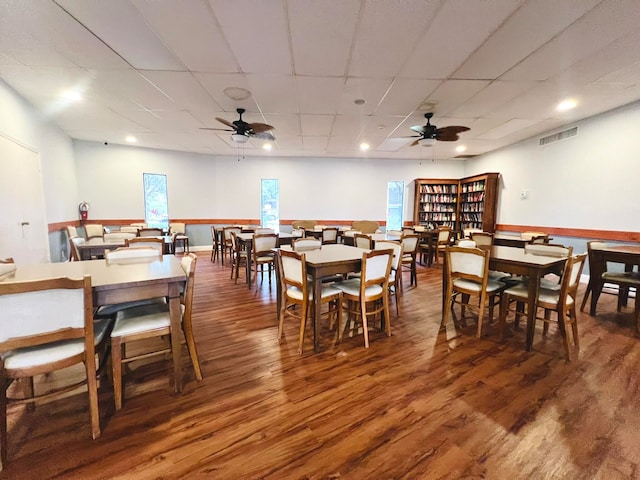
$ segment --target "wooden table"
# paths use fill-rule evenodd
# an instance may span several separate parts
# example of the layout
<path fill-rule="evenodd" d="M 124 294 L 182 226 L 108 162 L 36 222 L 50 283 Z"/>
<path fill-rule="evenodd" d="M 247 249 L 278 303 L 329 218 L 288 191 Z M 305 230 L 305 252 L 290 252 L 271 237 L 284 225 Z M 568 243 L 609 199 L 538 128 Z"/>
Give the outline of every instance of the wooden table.
<path fill-rule="evenodd" d="M 104 257 L 105 251 L 114 249 L 125 246 L 125 239 L 117 239 L 105 240 L 102 238 L 92 238 L 82 243 L 77 244 L 78 252 L 79 250 L 80 260 L 89 260 L 93 257 Z M 172 236 L 166 235 L 168 236 L 156 237 L 143 237 L 146 238 L 160 238 L 164 239 L 164 254 L 171 254 Z"/>
<path fill-rule="evenodd" d="M 506 234 L 502 234 L 498 233 L 494 235 L 493 240 L 494 245 L 501 246 L 505 246 L 523 248 L 528 244 L 531 244 L 533 239 L 529 238 L 529 239 L 522 238 L 520 235 Z M 545 243 L 552 239 L 548 235 Z"/>
<path fill-rule="evenodd" d="M 535 320 L 540 280 L 546 274 L 554 272 L 566 263 L 566 258 L 545 256 L 526 252 L 523 248 L 494 245 L 491 249 L 489 261 L 489 269 L 528 277 L 527 328 L 525 346 L 526 350 L 530 351 L 532 347 L 535 329 Z M 446 256 L 443 268 L 443 315 L 445 298 L 447 265 L 446 267 Z"/>
<path fill-rule="evenodd" d="M 338 274 L 345 274 L 351 272 L 359 272 L 361 269 L 363 253 L 367 252 L 368 250 L 341 244 L 327 244 L 316 250 L 305 251 L 306 266 L 308 273 L 312 276 L 313 299 L 313 309 L 312 318 L 314 351 L 319 352 L 318 320 L 321 313 L 321 302 L 314 301 L 321 298 L 322 286 L 322 279 L 331 276 Z M 283 249 L 289 249 L 292 247 L 283 247 Z"/>
<path fill-rule="evenodd" d="M 182 389 L 181 378 L 181 319 L 180 292 L 186 287 L 186 277 L 181 265 L 181 259 L 171 255 L 165 255 L 159 258 L 132 259 L 116 261 L 96 260 L 26 265 L 19 265 L 14 272 L 0 276 L 1 282 L 20 282 L 60 277 L 81 278 L 85 275 L 91 275 L 94 307 L 159 297 L 168 297 L 171 322 L 171 345 L 174 371 L 173 376 L 174 390 L 179 393 Z"/>
<path fill-rule="evenodd" d="M 596 315 L 596 306 L 604 284 L 606 281 L 602 279 L 602 272 L 600 266 L 604 265 L 608 262 L 620 263 L 630 267 L 635 266 L 640 266 L 640 245 L 609 245 L 604 248 L 591 248 L 591 255 L 598 260 L 589 264 L 590 276 L 587 291 L 591 293 L 590 316 Z"/>
<path fill-rule="evenodd" d="M 245 249 L 247 254 L 246 275 L 246 282 L 249 288 L 251 288 L 252 279 L 251 277 L 252 257 L 253 241 L 254 233 L 245 232 L 236 235 L 239 244 L 238 247 Z M 283 232 L 278 234 L 278 245 L 291 245 L 293 239 L 299 237 L 292 234 Z"/>

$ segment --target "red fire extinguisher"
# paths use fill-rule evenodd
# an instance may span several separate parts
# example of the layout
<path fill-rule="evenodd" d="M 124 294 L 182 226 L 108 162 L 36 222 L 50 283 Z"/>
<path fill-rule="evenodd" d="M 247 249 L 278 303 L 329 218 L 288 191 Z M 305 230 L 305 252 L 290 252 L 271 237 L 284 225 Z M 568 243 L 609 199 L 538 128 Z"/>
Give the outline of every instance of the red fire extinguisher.
<path fill-rule="evenodd" d="M 90 206 L 88 202 L 82 201 L 79 205 L 79 210 L 81 218 L 82 221 L 87 220 L 88 216 L 89 206 Z"/>

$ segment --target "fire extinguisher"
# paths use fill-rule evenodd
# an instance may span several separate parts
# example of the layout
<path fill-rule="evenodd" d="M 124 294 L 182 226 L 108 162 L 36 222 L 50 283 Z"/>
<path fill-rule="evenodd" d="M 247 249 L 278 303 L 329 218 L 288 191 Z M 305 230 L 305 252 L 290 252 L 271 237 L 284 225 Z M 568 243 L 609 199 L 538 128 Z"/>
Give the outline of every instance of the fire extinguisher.
<path fill-rule="evenodd" d="M 89 203 L 85 201 L 84 201 L 79 204 L 79 209 L 81 220 L 87 220 L 88 216 L 89 207 L 90 207 Z"/>

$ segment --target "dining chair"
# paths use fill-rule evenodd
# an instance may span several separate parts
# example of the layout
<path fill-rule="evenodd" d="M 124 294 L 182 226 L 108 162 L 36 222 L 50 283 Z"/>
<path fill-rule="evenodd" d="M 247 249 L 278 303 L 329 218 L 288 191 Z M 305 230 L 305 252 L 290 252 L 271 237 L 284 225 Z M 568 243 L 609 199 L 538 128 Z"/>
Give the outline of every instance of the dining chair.
<path fill-rule="evenodd" d="M 381 314 L 384 319 L 385 331 L 387 336 L 391 336 L 391 327 L 389 311 L 389 290 L 388 281 L 392 264 L 393 250 L 372 250 L 367 252 L 363 252 L 361 274 L 360 278 L 354 278 L 334 283 L 333 286 L 341 290 L 343 295 L 343 310 L 347 312 L 350 320 L 355 316 L 359 317 L 362 324 L 365 348 L 369 348 L 368 317 Z M 371 306 L 370 311 L 366 306 Z"/>
<path fill-rule="evenodd" d="M 215 262 L 221 254 L 221 245 L 219 237 L 219 232 L 213 224 L 211 227 L 212 245 L 211 258 L 211 262 Z"/>
<path fill-rule="evenodd" d="M 457 241 L 456 245 L 462 248 L 476 248 L 477 246 L 476 242 L 472 240 L 466 239 L 464 239 L 464 238 Z"/>
<path fill-rule="evenodd" d="M 267 233 L 263 234 L 255 234 L 253 238 L 252 258 L 251 267 L 256 277 L 256 287 L 258 287 L 258 283 L 257 278 L 260 273 L 261 283 L 263 282 L 264 268 L 266 266 L 268 270 L 268 275 L 269 285 L 271 285 L 271 279 L 272 273 L 275 269 L 275 250 L 278 245 L 278 235 L 274 233 Z"/>
<path fill-rule="evenodd" d="M 483 231 L 482 230 L 478 228 L 463 228 L 462 233 L 463 231 L 463 238 L 469 239 L 473 239 L 472 237 L 474 233 L 478 233 Z"/>
<path fill-rule="evenodd" d="M 435 251 L 437 240 L 432 234 L 420 232 L 421 238 L 418 245 L 418 250 L 420 254 L 420 263 L 429 267 L 431 267 Z"/>
<path fill-rule="evenodd" d="M 104 234 L 104 229 L 103 225 L 99 224 L 86 224 L 84 226 L 85 234 L 85 238 L 88 240 L 92 238 L 103 238 Z"/>
<path fill-rule="evenodd" d="M 403 247 L 402 268 L 410 271 L 410 286 L 417 285 L 417 259 L 418 247 L 420 236 L 414 233 L 408 234 L 404 233 L 401 239 Z"/>
<path fill-rule="evenodd" d="M 447 226 L 439 226 L 438 230 L 436 243 L 434 251 L 434 260 L 437 265 L 439 262 L 439 257 L 444 255 L 445 249 L 451 244 L 451 240 L 453 233 L 451 227 Z"/>
<path fill-rule="evenodd" d="M 109 320 L 94 322 L 92 314 L 93 307 L 91 277 L 87 275 L 79 279 L 57 278 L 16 283 L 0 282 L 0 391 L 0 471 L 7 460 L 8 447 L 7 404 L 21 404 L 33 407 L 37 401 L 58 398 L 85 385 L 88 393 L 91 434 L 95 440 L 101 434 L 99 417 L 97 373 L 96 353 L 102 361 L 106 351 L 106 341 L 111 324 Z M 78 364 L 84 364 L 84 378 L 79 382 L 59 386 L 45 392 L 35 392 L 33 376 L 44 375 Z M 7 389 L 15 381 L 21 381 L 23 389 Z"/>
<path fill-rule="evenodd" d="M 148 227 L 144 228 L 140 228 L 138 231 L 137 236 L 140 237 L 159 237 L 164 235 L 164 232 L 162 228 L 151 228 Z"/>
<path fill-rule="evenodd" d="M 129 239 L 125 239 L 125 247 L 149 247 L 154 248 L 159 250 L 161 254 L 164 252 L 165 241 L 164 238 L 144 237 L 136 237 Z"/>
<path fill-rule="evenodd" d="M 242 232 L 242 228 L 237 226 L 226 226 L 228 227 L 223 227 L 223 231 L 221 251 L 222 255 L 222 265 L 224 265 L 224 261 L 227 251 L 229 254 L 230 261 L 232 256 L 232 241 L 231 234 L 234 233 L 239 234 Z"/>
<path fill-rule="evenodd" d="M 579 342 L 576 309 L 577 293 L 581 274 L 587 257 L 587 253 L 576 255 L 570 255 L 567 259 L 562 276 L 560 290 L 551 290 L 544 288 L 540 289 L 537 300 L 537 307 L 544 310 L 544 316 L 540 317 L 535 311 L 535 320 L 544 321 L 543 335 L 547 334 L 549 323 L 556 323 L 561 334 L 568 360 L 572 359 L 570 343 L 567 328 L 571 325 L 574 346 L 579 352 Z M 517 284 L 510 287 L 503 292 L 500 310 L 500 321 L 501 337 L 503 337 L 506 324 L 506 318 L 510 310 L 510 305 L 514 302 L 523 306 L 528 300 L 528 287 L 524 284 Z M 522 308 L 517 308 L 513 311 L 517 318 L 526 314 Z M 555 312 L 555 319 L 551 318 L 551 312 Z"/>
<path fill-rule="evenodd" d="M 79 236 L 77 230 L 77 229 L 75 226 L 67 225 L 65 228 L 68 238 L 74 238 Z"/>
<path fill-rule="evenodd" d="M 176 254 L 178 245 L 181 245 L 183 253 L 189 253 L 189 238 L 186 234 L 186 227 L 185 223 L 179 222 L 174 223 L 170 223 L 169 228 L 169 233 L 172 237 L 172 253 Z"/>
<path fill-rule="evenodd" d="M 593 252 L 599 249 L 606 248 L 607 244 L 601 241 L 589 241 L 587 244 L 587 250 L 590 272 L 590 277 L 598 275 L 603 282 L 602 286 L 608 285 L 617 287 L 618 291 L 617 300 L 617 312 L 621 311 L 622 307 L 626 305 L 629 288 L 635 288 L 635 308 L 634 313 L 639 330 L 640 328 L 640 273 L 631 271 L 627 266 L 624 272 L 612 271 L 607 270 L 607 263 Z M 582 312 L 588 300 L 589 296 L 594 294 L 593 287 L 595 280 L 590 278 L 581 304 L 580 311 Z M 597 292 L 598 297 L 602 292 Z"/>
<path fill-rule="evenodd" d="M 399 316 L 399 299 L 402 294 L 402 278 L 401 274 L 402 270 L 402 260 L 404 252 L 402 243 L 398 241 L 390 240 L 375 241 L 375 250 L 391 250 L 393 253 L 388 281 L 389 295 L 393 295 L 396 308 L 396 316 Z"/>
<path fill-rule="evenodd" d="M 83 244 L 86 240 L 82 237 L 77 236 L 75 237 L 69 237 L 69 261 L 81 261 L 81 256 L 78 247 L 79 244 Z"/>
<path fill-rule="evenodd" d="M 543 232 L 531 231 L 524 231 L 520 235 L 523 240 L 527 240 L 531 243 L 548 243 L 548 234 Z"/>
<path fill-rule="evenodd" d="M 13 258 L 9 257 L 7 258 L 0 259 L 0 276 L 8 274 L 15 271 L 17 267 Z"/>
<path fill-rule="evenodd" d="M 171 333 L 170 326 L 171 322 L 168 304 L 152 304 L 120 310 L 117 314 L 114 327 L 110 334 L 111 342 L 112 371 L 115 406 L 116 411 L 121 409 L 124 397 L 122 366 L 133 361 L 140 360 L 155 356 L 171 353 L 170 339 Z M 181 260 L 181 266 L 187 278 L 185 290 L 180 299 L 182 312 L 181 324 L 188 351 L 197 381 L 201 381 L 203 378 L 199 362 L 192 324 L 192 306 L 197 258 L 194 253 L 184 254 Z M 157 337 L 163 337 L 169 340 L 169 345 L 153 351 L 145 350 L 135 354 L 126 351 L 126 343 Z"/>
<path fill-rule="evenodd" d="M 240 244 L 237 238 L 237 234 L 235 230 L 234 230 L 230 232 L 231 234 L 231 251 L 230 255 L 231 267 L 231 274 L 230 278 L 234 280 L 236 284 L 239 276 L 239 271 L 241 266 L 247 267 L 247 251 L 241 248 Z"/>
<path fill-rule="evenodd" d="M 332 227 L 327 227 L 322 229 L 322 244 L 335 244 L 337 243 L 338 233 L 338 228 Z"/>
<path fill-rule="evenodd" d="M 282 297 L 280 304 L 278 336 L 278 341 L 281 341 L 284 331 L 284 324 L 286 317 L 291 317 L 297 320 L 299 324 L 298 353 L 303 354 L 304 336 L 306 325 L 314 299 L 314 292 L 308 281 L 305 253 L 280 249 L 277 257 Z M 342 291 L 332 285 L 322 284 L 320 303 L 328 305 L 328 311 L 324 313 L 332 318 L 337 317 L 337 338 L 341 339 L 342 327 Z"/>
<path fill-rule="evenodd" d="M 141 227 L 133 226 L 121 226 L 119 230 L 122 233 L 131 233 L 135 235 L 133 236 L 137 236 L 138 231 L 140 228 Z"/>
<path fill-rule="evenodd" d="M 354 246 L 359 248 L 368 249 L 373 249 L 373 241 L 370 235 L 361 234 L 357 233 L 353 235 L 354 241 Z"/>
<path fill-rule="evenodd" d="M 478 231 L 472 231 L 470 234 L 470 239 L 474 241 L 478 247 L 482 248 L 483 247 L 491 247 L 493 244 L 493 234 L 488 232 Z"/>
<path fill-rule="evenodd" d="M 292 240 L 292 246 L 294 251 L 300 252 L 319 249 L 322 247 L 322 240 L 311 237 L 306 237 L 304 238 L 300 238 Z"/>
<path fill-rule="evenodd" d="M 461 309 L 461 317 L 464 322 L 466 308 L 472 308 L 477 309 L 477 337 L 481 338 L 484 313 L 485 309 L 489 308 L 489 319 L 493 320 L 493 311 L 503 290 L 507 288 L 507 284 L 489 278 L 489 250 L 476 248 L 466 248 L 458 246 L 452 246 L 445 249 L 446 262 L 446 288 L 444 302 L 444 310 L 442 318 L 441 329 L 445 328 L 450 314 L 455 318 L 454 305 L 458 304 Z"/>

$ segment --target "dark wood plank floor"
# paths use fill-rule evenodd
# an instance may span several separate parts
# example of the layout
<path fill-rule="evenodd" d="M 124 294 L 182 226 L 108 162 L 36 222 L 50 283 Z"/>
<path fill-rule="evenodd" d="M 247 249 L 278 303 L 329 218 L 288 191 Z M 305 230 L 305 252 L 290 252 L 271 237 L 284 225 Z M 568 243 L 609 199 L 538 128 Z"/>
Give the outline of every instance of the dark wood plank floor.
<path fill-rule="evenodd" d="M 393 336 L 388 338 L 375 329 L 369 350 L 364 350 L 362 335 L 346 336 L 339 345 L 333 345 L 334 333 L 322 328 L 322 352 L 314 355 L 309 335 L 304 356 L 297 355 L 297 324 L 286 325 L 284 342 L 276 342 L 275 290 L 265 285 L 253 290 L 229 280 L 229 268 L 210 263 L 208 254 L 201 254 L 197 265 L 194 322 L 205 379 L 198 384 L 186 367 L 184 395 L 172 395 L 167 376 L 168 359 L 137 367 L 128 378 L 124 409 L 114 414 L 111 388 L 105 384 L 100 392 L 103 433 L 99 440 L 91 441 L 85 393 L 39 407 L 34 411 L 10 410 L 9 461 L 0 478 L 154 479 L 163 478 L 246 479 L 433 479 L 483 478 L 496 479 L 639 479 L 640 385 L 640 347 L 630 325 L 632 306 L 617 315 L 613 295 L 603 295 L 596 318 L 580 315 L 581 352 L 574 363 L 565 363 L 558 333 L 553 329 L 545 339 L 537 329 L 533 352 L 524 352 L 524 329 L 518 330 L 504 344 L 498 343 L 495 328 L 489 325 L 485 338 L 475 339 L 473 326 L 453 340 L 453 329 L 440 333 L 441 271 L 420 267 L 418 288 L 406 288 L 399 318 L 392 317 Z"/>

